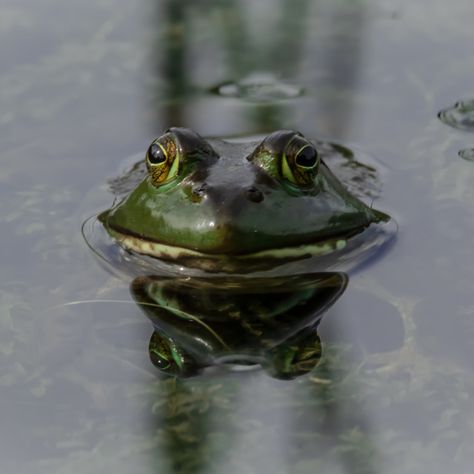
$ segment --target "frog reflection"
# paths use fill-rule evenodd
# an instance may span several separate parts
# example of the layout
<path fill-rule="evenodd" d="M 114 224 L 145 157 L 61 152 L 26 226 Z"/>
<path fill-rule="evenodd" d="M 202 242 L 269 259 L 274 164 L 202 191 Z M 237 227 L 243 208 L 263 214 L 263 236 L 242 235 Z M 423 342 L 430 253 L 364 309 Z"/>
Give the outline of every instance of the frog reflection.
<path fill-rule="evenodd" d="M 321 342 L 317 332 L 317 328 L 324 313 L 342 294 L 347 285 L 347 276 L 342 273 L 316 273 L 289 277 L 235 279 L 231 277 L 207 278 L 138 277 L 131 283 L 131 290 L 135 299 L 153 323 L 155 330 L 150 341 L 149 352 L 151 360 L 161 371 L 170 375 L 189 376 L 198 374 L 205 368 L 218 364 L 247 365 L 261 364 L 271 376 L 288 379 L 308 373 L 317 365 L 321 356 Z"/>

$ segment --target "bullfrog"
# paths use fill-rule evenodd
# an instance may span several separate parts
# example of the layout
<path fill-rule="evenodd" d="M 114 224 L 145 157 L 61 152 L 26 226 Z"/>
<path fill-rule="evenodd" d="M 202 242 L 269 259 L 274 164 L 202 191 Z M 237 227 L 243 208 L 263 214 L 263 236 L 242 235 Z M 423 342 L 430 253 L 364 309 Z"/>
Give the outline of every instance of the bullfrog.
<path fill-rule="evenodd" d="M 325 158 L 348 150 L 339 146 L 310 140 L 297 131 L 279 130 L 256 141 L 239 142 L 204 138 L 191 129 L 171 128 L 149 145 L 145 157 L 146 172 L 135 169 L 132 174 L 140 177 L 132 188 L 119 191 L 123 198 L 84 226 L 84 235 L 90 246 L 112 270 L 122 270 L 132 277 L 131 295 L 153 323 L 154 331 L 149 347 L 151 361 L 164 373 L 182 376 L 195 375 L 205 368 L 223 362 L 244 365 L 260 364 L 274 377 L 291 378 L 309 372 L 319 361 L 321 349 L 317 328 L 324 312 L 340 297 L 347 285 L 346 271 L 368 258 L 393 235 L 390 216 L 366 204 L 346 188 L 325 163 Z"/>
<path fill-rule="evenodd" d="M 291 130 L 276 131 L 259 142 L 235 143 L 218 140 L 206 140 L 190 129 L 172 128 L 149 145 L 145 158 L 147 174 L 131 193 L 112 208 L 97 216 L 109 236 L 129 253 L 154 258 L 156 262 L 171 262 L 184 269 L 197 268 L 208 272 L 247 273 L 281 266 L 289 262 L 313 258 L 311 269 L 326 271 L 337 262 L 340 255 L 346 263 L 349 253 L 361 249 L 370 254 L 369 248 L 384 243 L 388 235 L 383 224 L 390 221 L 390 216 L 367 205 L 347 190 L 331 171 L 322 158 L 329 150 L 323 144 L 319 147 L 299 133 Z"/>

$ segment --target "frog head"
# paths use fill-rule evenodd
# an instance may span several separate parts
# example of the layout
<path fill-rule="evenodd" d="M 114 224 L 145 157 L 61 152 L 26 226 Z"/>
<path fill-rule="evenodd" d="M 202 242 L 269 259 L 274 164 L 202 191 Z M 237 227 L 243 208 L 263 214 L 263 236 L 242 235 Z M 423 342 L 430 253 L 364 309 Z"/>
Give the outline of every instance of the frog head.
<path fill-rule="evenodd" d="M 283 130 L 272 133 L 259 142 L 235 143 L 217 140 L 206 140 L 192 130 L 181 128 L 172 128 L 150 144 L 145 157 L 148 173 L 141 183 L 122 201 L 99 216 L 108 233 L 126 249 L 136 253 L 206 269 L 231 271 L 244 265 L 271 265 L 312 256 L 323 255 L 343 248 L 350 239 L 364 231 L 371 224 L 388 220 L 388 215 L 371 208 L 348 192 L 323 161 L 317 147 L 297 131 Z"/>

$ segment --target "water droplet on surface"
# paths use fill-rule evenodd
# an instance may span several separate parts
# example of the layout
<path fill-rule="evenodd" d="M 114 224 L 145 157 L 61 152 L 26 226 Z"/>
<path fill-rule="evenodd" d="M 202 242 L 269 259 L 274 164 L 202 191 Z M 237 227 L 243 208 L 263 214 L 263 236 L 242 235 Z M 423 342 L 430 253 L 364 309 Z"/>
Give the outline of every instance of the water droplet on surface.
<path fill-rule="evenodd" d="M 438 117 L 442 122 L 455 128 L 462 130 L 470 131 L 474 132 L 474 99 L 463 101 L 457 102 L 454 106 L 444 109 L 439 112 Z"/>
<path fill-rule="evenodd" d="M 294 98 L 303 95 L 304 89 L 297 85 L 280 79 L 269 73 L 255 73 L 249 75 L 238 81 L 234 82 L 225 82 L 212 88 L 212 92 L 225 97 L 239 98 L 254 102 L 271 102 L 277 100 L 282 100 Z"/>
<path fill-rule="evenodd" d="M 474 161 L 474 148 L 470 148 L 468 149 L 464 149 L 459 151 L 458 154 L 460 157 L 467 161 Z"/>

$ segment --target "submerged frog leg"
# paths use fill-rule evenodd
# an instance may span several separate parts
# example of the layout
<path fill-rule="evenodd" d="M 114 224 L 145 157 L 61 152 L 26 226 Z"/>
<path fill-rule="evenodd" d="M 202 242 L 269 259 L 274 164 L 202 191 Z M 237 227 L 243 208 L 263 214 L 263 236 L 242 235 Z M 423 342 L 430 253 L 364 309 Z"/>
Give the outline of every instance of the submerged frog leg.
<path fill-rule="evenodd" d="M 266 355 L 265 362 L 261 364 L 271 376 L 281 379 L 291 379 L 308 373 L 315 368 L 321 358 L 322 352 L 321 341 L 315 327 L 310 327 L 302 330 L 292 337 L 269 350 Z"/>

